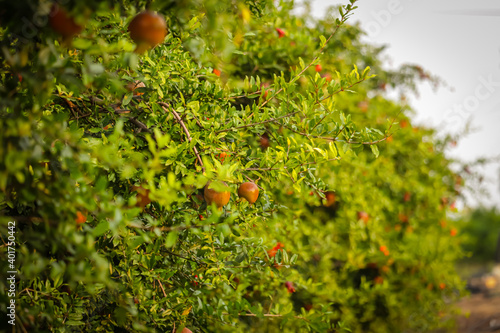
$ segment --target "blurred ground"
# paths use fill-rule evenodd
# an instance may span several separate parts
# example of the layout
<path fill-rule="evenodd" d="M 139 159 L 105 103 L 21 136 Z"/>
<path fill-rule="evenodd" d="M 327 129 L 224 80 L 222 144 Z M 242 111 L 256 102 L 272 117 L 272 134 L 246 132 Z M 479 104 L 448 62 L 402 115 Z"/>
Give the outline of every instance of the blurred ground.
<path fill-rule="evenodd" d="M 472 333 L 495 332 L 500 332 L 500 295 L 490 296 L 481 292 L 480 294 L 472 294 L 464 299 L 458 304 L 463 313 L 464 314 L 457 319 L 458 331 L 460 333 Z"/>
<path fill-rule="evenodd" d="M 471 294 L 463 299 L 458 305 L 462 311 L 462 315 L 457 318 L 458 333 L 472 333 L 495 332 L 500 332 L 500 265 L 496 265 L 490 270 L 477 273 L 467 279 L 468 283 L 467 287 L 470 290 Z"/>

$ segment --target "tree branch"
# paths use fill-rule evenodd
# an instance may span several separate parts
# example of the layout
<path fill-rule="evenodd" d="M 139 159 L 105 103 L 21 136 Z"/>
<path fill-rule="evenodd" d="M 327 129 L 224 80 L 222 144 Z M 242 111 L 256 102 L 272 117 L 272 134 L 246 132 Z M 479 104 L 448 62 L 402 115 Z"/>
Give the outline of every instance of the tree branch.
<path fill-rule="evenodd" d="M 159 284 L 163 293 L 164 297 L 167 297 L 167 295 L 161 282 L 158 278 L 157 281 Z"/>
<path fill-rule="evenodd" d="M 272 122 L 276 122 L 277 120 L 285 118 L 290 117 L 300 112 L 301 111 L 295 111 L 279 117 L 269 119 L 261 122 L 253 123 L 245 125 L 243 125 L 227 129 L 217 131 L 216 134 L 233 130 L 250 127 L 263 124 Z"/>
<path fill-rule="evenodd" d="M 271 314 L 267 313 L 269 314 L 263 314 L 261 315 L 265 317 L 276 318 L 282 317 L 285 315 L 275 314 Z M 258 317 L 259 315 L 252 313 L 238 313 L 238 316 L 254 317 Z M 306 321 L 306 322 L 310 322 L 309 321 L 307 318 L 300 316 L 293 316 L 294 318 Z M 223 315 L 231 315 L 228 313 L 223 313 Z"/>
<path fill-rule="evenodd" d="M 158 103 L 167 113 L 169 109 L 170 111 L 179 123 L 181 126 L 186 135 L 189 142 L 193 141 L 188 130 L 178 113 L 167 103 L 162 102 L 158 102 Z M 196 146 L 193 146 L 193 150 L 201 166 L 203 172 L 205 172 L 205 168 L 203 164 L 203 162 L 197 149 Z"/>
<path fill-rule="evenodd" d="M 152 133 L 152 132 L 145 124 L 133 117 L 127 117 L 125 118 L 134 124 L 138 127 L 139 127 L 141 131 L 143 130 L 148 133 Z M 118 114 L 116 111 L 114 112 Z"/>
<path fill-rule="evenodd" d="M 246 171 L 265 171 L 280 170 L 283 168 L 274 168 L 270 167 L 272 168 L 248 168 L 244 170 Z M 297 166 L 296 167 L 301 167 L 306 165 L 310 165 L 317 164 L 321 162 L 335 161 L 341 159 L 339 158 L 332 158 L 334 159 L 329 159 L 324 161 L 314 162 L 303 163 Z M 290 167 L 284 166 L 283 169 L 287 169 Z M 295 167 L 291 167 L 292 169 L 295 168 Z"/>

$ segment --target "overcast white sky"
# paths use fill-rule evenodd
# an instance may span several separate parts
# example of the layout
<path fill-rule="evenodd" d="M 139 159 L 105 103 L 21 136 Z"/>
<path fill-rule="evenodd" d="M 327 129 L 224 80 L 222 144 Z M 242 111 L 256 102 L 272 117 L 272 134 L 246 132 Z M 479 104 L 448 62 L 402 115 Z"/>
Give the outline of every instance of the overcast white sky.
<path fill-rule="evenodd" d="M 393 61 L 394 66 L 404 63 L 415 63 L 446 81 L 455 91 L 443 87 L 434 93 L 429 85 L 423 84 L 420 88 L 420 98 L 411 98 L 411 103 L 417 113 L 415 119 L 416 124 L 431 125 L 439 129 L 441 133 L 455 132 L 465 127 L 467 120 L 472 119 L 472 126 L 478 130 L 460 140 L 457 148 L 449 148 L 448 155 L 468 162 L 480 157 L 489 157 L 500 156 L 500 0 L 360 0 L 357 4 L 358 8 L 351 19 L 361 21 L 364 28 L 368 33 L 366 42 L 389 45 L 386 53 Z M 492 195 L 490 199 L 482 198 L 480 202 L 488 206 L 494 205 L 500 208 L 500 198 L 499 163 L 484 168 L 485 182 Z M 319 17 L 325 14 L 325 8 L 338 4 L 347 4 L 348 0 L 312 0 L 313 14 Z M 469 204 L 477 204 L 473 197 Z"/>

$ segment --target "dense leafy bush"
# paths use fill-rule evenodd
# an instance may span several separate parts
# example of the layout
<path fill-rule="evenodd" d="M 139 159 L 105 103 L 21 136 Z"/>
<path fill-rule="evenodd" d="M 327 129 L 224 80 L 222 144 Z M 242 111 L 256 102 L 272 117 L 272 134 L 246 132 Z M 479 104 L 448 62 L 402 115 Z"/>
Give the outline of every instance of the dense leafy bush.
<path fill-rule="evenodd" d="M 0 206 L 1 235 L 8 235 L 8 221 L 16 221 L 17 314 L 16 327 L 29 331 L 168 332 L 186 327 L 195 332 L 304 332 L 380 332 L 423 331 L 446 324 L 448 305 L 463 290 L 452 263 L 462 255 L 453 231 L 445 220 L 460 185 L 442 151 L 446 142 L 438 142 L 432 129 L 412 127 L 406 102 L 386 99 L 384 89 L 391 87 L 410 92 L 419 79 L 432 80 L 419 66 L 405 66 L 393 72 L 382 69 L 381 49 L 362 43 L 360 26 L 344 23 L 353 14 L 355 0 L 324 20 L 314 20 L 306 13 L 292 16 L 293 2 L 251 1 L 71 1 L 63 5 L 82 32 L 58 34 L 50 1 L 19 1 L 6 4 L 0 13 L 2 49 L 1 85 Z M 134 53 L 135 45 L 126 30 L 130 22 L 146 6 L 165 15 L 169 32 L 163 43 L 144 53 Z M 204 188 L 210 180 L 214 191 L 230 191 L 231 199 L 221 210 L 204 202 Z M 259 184 L 259 198 L 253 205 L 237 197 L 239 184 L 249 181 Z M 7 281 L 0 279 L 1 312 L 7 311 Z M 7 251 L 1 251 L 1 274 L 8 271 Z"/>

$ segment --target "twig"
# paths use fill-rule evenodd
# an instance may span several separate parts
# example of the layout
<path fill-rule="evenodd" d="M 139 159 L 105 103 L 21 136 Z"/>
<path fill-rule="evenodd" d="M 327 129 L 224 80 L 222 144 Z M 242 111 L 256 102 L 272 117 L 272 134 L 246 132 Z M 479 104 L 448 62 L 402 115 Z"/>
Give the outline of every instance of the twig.
<path fill-rule="evenodd" d="M 262 93 L 262 89 L 259 90 L 248 94 L 243 95 L 233 96 L 229 96 L 227 99 L 227 100 L 232 99 L 236 99 L 243 98 L 254 95 L 260 95 Z"/>
<path fill-rule="evenodd" d="M 149 133 L 153 133 L 152 132 L 145 124 L 133 117 L 127 117 L 126 119 L 133 123 L 137 126 L 138 126 L 141 131 L 143 130 Z"/>
<path fill-rule="evenodd" d="M 371 145 L 384 141 L 389 137 L 393 135 L 394 133 L 389 134 L 389 132 L 393 126 L 396 120 L 402 112 L 404 110 L 400 110 L 396 116 L 393 119 L 388 129 L 387 130 L 387 134 L 382 138 L 378 140 L 370 142 L 353 142 L 349 140 L 345 143 L 352 144 L 358 144 Z M 341 142 L 343 141 L 338 141 Z"/>
<path fill-rule="evenodd" d="M 138 127 L 139 127 L 140 131 L 144 131 L 148 133 L 152 133 L 152 132 L 144 123 L 133 117 L 124 117 L 124 118 L 133 123 Z M 112 108 L 114 113 L 118 115 L 130 113 L 132 111 L 128 110 L 120 109 L 118 104 L 112 104 L 108 107 Z M 105 101 L 95 97 L 90 97 L 90 100 L 95 103 L 99 105 Z M 101 109 L 109 113 L 110 111 L 105 107 L 101 108 Z"/>
<path fill-rule="evenodd" d="M 272 299 L 271 297 L 271 302 L 270 304 L 267 312 L 270 313 L 271 311 L 274 300 L 274 298 L 276 295 L 277 290 L 276 292 L 275 290 L 273 297 Z"/>
<path fill-rule="evenodd" d="M 129 110 L 115 109 L 115 113 L 118 114 L 126 114 L 132 112 Z"/>
<path fill-rule="evenodd" d="M 253 183 L 262 190 L 263 190 L 263 188 L 257 184 L 257 181 L 261 178 L 259 178 L 256 180 L 255 181 L 249 177 L 245 174 L 242 173 L 242 175 L 248 179 L 249 181 Z"/>
<path fill-rule="evenodd" d="M 164 251 L 169 254 L 180 258 L 185 260 L 192 261 L 196 263 L 201 266 L 205 265 L 206 267 L 206 264 L 202 263 L 201 264 L 198 260 L 189 258 L 169 251 Z"/>
<path fill-rule="evenodd" d="M 238 313 L 238 316 L 255 317 L 259 316 L 258 315 L 253 313 Z M 275 318 L 279 317 L 283 317 L 283 315 L 277 314 L 262 314 L 262 316 L 267 317 Z M 294 318 L 303 320 L 307 322 L 309 322 L 310 321 L 306 318 L 301 316 L 293 316 Z M 231 315 L 228 313 L 223 313 L 223 315 Z"/>
<path fill-rule="evenodd" d="M 323 108 L 325 111 L 325 116 L 316 123 L 310 131 L 312 132 L 326 117 L 327 119 L 327 114 L 329 110 L 327 110 L 325 106 L 323 105 L 325 104 L 319 103 Z"/>
<path fill-rule="evenodd" d="M 178 113 L 167 103 L 162 102 L 158 102 L 159 106 L 160 105 L 167 113 L 169 108 L 171 110 L 170 111 L 179 123 L 183 129 L 186 135 L 189 142 L 193 141 L 188 130 Z M 205 172 L 205 168 L 203 164 L 203 162 L 196 147 L 197 146 L 193 146 L 193 150 L 202 168 L 202 171 Z"/>
<path fill-rule="evenodd" d="M 281 170 L 281 168 L 274 168 L 270 167 L 272 168 L 248 168 L 244 170 L 246 171 L 264 171 Z M 337 158 L 329 159 L 324 161 L 314 162 L 303 163 L 297 166 L 297 167 L 301 167 L 306 165 L 319 164 L 317 163 L 322 162 L 335 161 L 341 159 L 338 157 Z M 290 167 L 285 166 L 282 168 L 287 169 Z M 292 167 L 292 169 L 294 168 L 296 167 Z"/>
<path fill-rule="evenodd" d="M 217 131 L 216 134 L 233 130 L 249 127 L 263 124 L 272 122 L 276 122 L 277 120 L 285 118 L 290 117 L 300 112 L 301 111 L 295 111 L 282 116 L 276 118 L 272 118 L 261 122 L 253 123 L 245 125 L 234 127 L 227 129 Z"/>
<path fill-rule="evenodd" d="M 164 232 L 177 231 L 181 231 L 196 228 L 201 228 L 209 226 L 214 226 L 225 223 L 226 222 L 220 222 L 216 223 L 201 225 L 193 225 L 177 226 L 165 227 L 161 227 L 158 229 Z M 130 224 L 132 225 L 128 225 L 128 227 L 138 229 L 147 230 L 149 231 L 154 229 L 156 227 L 149 227 L 134 225 Z"/>
<path fill-rule="evenodd" d="M 327 137 L 312 135 L 302 132 L 297 131 L 285 125 L 281 124 L 284 127 L 293 132 L 306 137 L 308 138 L 315 139 L 327 140 L 333 142 L 337 142 L 350 144 L 354 144 L 373 145 L 379 143 L 386 140 L 388 137 L 392 135 L 393 134 L 389 134 L 380 139 L 375 141 L 365 142 L 357 142 L 349 140 L 348 141 L 340 140 L 338 139 L 338 135 L 342 132 L 345 127 L 343 127 L 339 133 L 334 137 Z"/>
<path fill-rule="evenodd" d="M 167 295 L 161 282 L 158 278 L 157 280 L 164 295 L 164 297 L 167 297 Z"/>

